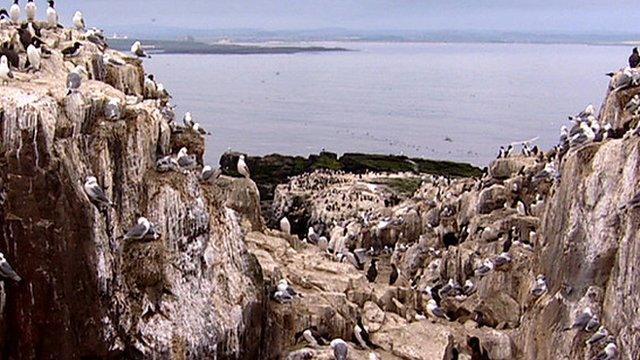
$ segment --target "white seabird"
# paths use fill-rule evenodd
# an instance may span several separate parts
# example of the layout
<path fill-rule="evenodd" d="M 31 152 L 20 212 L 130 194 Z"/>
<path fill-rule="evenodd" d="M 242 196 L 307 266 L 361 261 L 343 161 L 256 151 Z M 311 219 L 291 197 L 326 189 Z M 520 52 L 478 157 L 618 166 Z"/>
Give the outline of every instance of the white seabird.
<path fill-rule="evenodd" d="M 191 112 L 186 112 L 184 115 L 183 120 L 184 127 L 193 128 L 194 124 L 194 123 Z"/>
<path fill-rule="evenodd" d="M 5 86 L 8 83 L 10 79 L 14 79 L 14 77 L 13 73 L 9 67 L 7 57 L 3 54 L 0 58 L 0 78 Z"/>
<path fill-rule="evenodd" d="M 28 0 L 27 5 L 26 3 L 25 9 L 27 20 L 27 21 L 32 22 L 34 21 L 36 17 L 37 7 L 33 0 Z"/>
<path fill-rule="evenodd" d="M 465 296 L 469 296 L 471 295 L 477 291 L 477 286 L 469 279 L 467 279 L 464 284 L 462 290 L 463 294 L 467 295 Z"/>
<path fill-rule="evenodd" d="M 250 174 L 249 169 L 245 161 L 245 156 L 241 154 L 237 163 L 237 169 L 238 173 L 244 176 L 244 177 L 248 179 L 250 178 Z"/>
<path fill-rule="evenodd" d="M 584 329 L 585 331 L 590 332 L 594 331 L 599 328 L 600 324 L 600 322 L 598 316 L 594 314 L 587 324 Z"/>
<path fill-rule="evenodd" d="M 307 242 L 311 244 L 317 244 L 319 239 L 319 237 L 318 235 L 313 227 L 309 227 L 307 237 Z"/>
<path fill-rule="evenodd" d="M 328 250 L 329 244 L 329 243 L 328 239 L 324 236 L 320 236 L 318 240 L 318 241 L 317 245 L 320 250 L 324 251 Z"/>
<path fill-rule="evenodd" d="M 103 54 L 103 61 L 104 65 L 124 66 L 126 63 L 125 61 L 119 58 L 115 57 L 108 53 Z"/>
<path fill-rule="evenodd" d="M 531 294 L 537 297 L 539 297 L 545 294 L 548 290 L 546 279 L 547 278 L 543 275 L 538 275 L 531 290 Z"/>
<path fill-rule="evenodd" d="M 124 236 L 124 240 L 144 240 L 150 238 L 157 239 L 159 236 L 153 227 L 149 220 L 144 217 L 140 217 L 137 222 Z"/>
<path fill-rule="evenodd" d="M 617 345 L 613 342 L 609 342 L 606 346 L 595 358 L 595 360 L 610 360 L 617 359 L 619 352 Z"/>
<path fill-rule="evenodd" d="M 326 345 L 327 341 L 320 335 L 316 327 L 313 326 L 300 332 L 295 335 L 296 344 L 300 340 L 298 340 L 301 336 L 306 341 L 309 347 L 314 348 L 318 348 L 322 345 Z"/>
<path fill-rule="evenodd" d="M 35 71 L 39 71 L 41 66 L 41 50 L 32 44 L 30 44 L 27 48 L 27 57 L 30 68 L 34 70 Z"/>
<path fill-rule="evenodd" d="M 280 221 L 280 230 L 287 235 L 291 235 L 291 225 L 287 217 L 283 217 Z"/>
<path fill-rule="evenodd" d="M 216 179 L 221 175 L 221 171 L 218 169 L 214 170 L 211 166 L 207 165 L 206 164 L 203 168 L 201 173 L 201 177 L 202 181 L 207 182 Z"/>
<path fill-rule="evenodd" d="M 21 278 L 14 270 L 5 258 L 3 253 L 1 251 L 0 253 L 0 277 L 4 279 L 8 279 L 12 280 L 16 282 L 20 282 Z"/>
<path fill-rule="evenodd" d="M 67 85 L 67 91 L 66 96 L 70 95 L 74 93 L 77 93 L 82 83 L 82 80 L 81 75 L 76 72 L 73 71 L 68 74 L 66 83 Z"/>
<path fill-rule="evenodd" d="M 330 346 L 333 349 L 334 355 L 335 360 L 347 360 L 348 352 L 348 347 L 347 343 L 343 340 L 339 338 L 338 338 L 331 341 Z"/>
<path fill-rule="evenodd" d="M 430 299 L 428 302 L 427 306 L 427 310 L 430 315 L 435 318 L 439 318 L 447 320 L 449 320 L 448 316 L 445 314 L 443 310 L 439 307 L 434 299 Z"/>
<path fill-rule="evenodd" d="M 609 332 L 608 331 L 604 326 L 600 326 L 600 327 L 597 332 L 596 332 L 587 340 L 585 344 L 587 345 L 591 345 L 595 344 L 599 342 L 608 336 L 609 336 Z"/>
<path fill-rule="evenodd" d="M 494 269 L 494 265 L 492 261 L 488 259 L 483 262 L 483 264 L 474 271 L 475 275 L 481 277 L 486 275 Z"/>
<path fill-rule="evenodd" d="M 202 135 L 207 135 L 211 134 L 207 132 L 200 124 L 196 122 L 193 126 L 192 129 L 196 132 Z"/>
<path fill-rule="evenodd" d="M 19 4 L 19 0 L 14 0 L 13 4 L 10 8 L 9 12 L 11 20 L 14 24 L 18 24 L 20 22 L 21 10 Z"/>
<path fill-rule="evenodd" d="M 563 330 L 565 331 L 574 330 L 576 329 L 580 331 L 584 330 L 592 318 L 593 314 L 592 310 L 588 307 L 584 308 L 581 313 L 577 315 L 574 321 L 570 327 Z"/>
<path fill-rule="evenodd" d="M 86 27 L 85 25 L 85 21 L 84 20 L 83 15 L 80 11 L 76 11 L 73 17 L 73 23 L 77 31 L 84 31 Z"/>
<path fill-rule="evenodd" d="M 111 98 L 107 103 L 104 108 L 104 114 L 106 119 L 111 120 L 113 121 L 118 120 L 121 118 L 121 110 L 120 99 L 116 98 Z"/>
<path fill-rule="evenodd" d="M 138 57 L 148 57 L 150 58 L 144 51 L 140 42 L 141 41 L 135 41 L 131 48 L 131 53 L 132 53 Z"/>
<path fill-rule="evenodd" d="M 114 207 L 113 203 L 109 200 L 105 193 L 103 189 L 97 182 L 96 177 L 92 176 L 87 176 L 84 185 L 84 190 L 86 194 L 93 203 L 97 205 L 103 205 L 107 206 Z"/>
<path fill-rule="evenodd" d="M 58 14 L 55 8 L 55 4 L 53 0 L 48 0 L 49 6 L 46 13 L 47 15 L 47 22 L 49 26 L 49 27 L 54 28 L 58 26 L 59 22 Z"/>
<path fill-rule="evenodd" d="M 152 74 L 148 74 L 145 78 L 144 84 L 145 94 L 147 98 L 155 98 L 157 95 L 157 85 L 154 79 L 154 75 Z"/>
<path fill-rule="evenodd" d="M 189 155 L 186 147 L 182 147 L 179 151 L 178 155 L 177 156 L 177 162 L 180 167 L 189 170 L 187 169 L 192 169 L 196 167 L 197 166 L 197 162 L 195 158 L 195 155 Z"/>
<path fill-rule="evenodd" d="M 296 291 L 289 285 L 286 279 L 281 279 L 278 284 L 277 289 L 279 291 L 285 292 L 289 295 L 293 297 L 297 296 L 298 295 Z"/>
<path fill-rule="evenodd" d="M 500 268 L 510 263 L 511 262 L 511 258 L 508 252 L 503 252 L 495 258 L 492 261 L 495 268 Z"/>

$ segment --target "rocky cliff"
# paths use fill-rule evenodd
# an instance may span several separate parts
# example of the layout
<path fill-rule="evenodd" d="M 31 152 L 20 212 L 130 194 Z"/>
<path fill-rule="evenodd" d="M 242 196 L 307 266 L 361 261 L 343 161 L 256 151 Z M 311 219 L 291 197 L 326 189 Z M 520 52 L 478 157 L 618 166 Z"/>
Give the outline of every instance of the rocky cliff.
<path fill-rule="evenodd" d="M 37 72 L 15 72 L 15 79 L 0 89 L 0 230 L 0 248 L 24 281 L 5 284 L 6 305 L 2 307 L 2 357 L 20 359 L 39 358 L 257 358 L 263 317 L 262 273 L 243 242 L 242 214 L 233 209 L 233 204 L 244 201 L 232 197 L 234 192 L 258 199 L 253 183 L 228 178 L 225 186 L 201 183 L 195 171 L 156 173 L 156 158 L 171 154 L 175 137 L 163 112 L 160 100 L 143 95 L 144 70 L 139 60 L 110 50 L 102 51 L 82 34 L 68 29 L 43 30 L 43 38 L 53 53 Z M 161 235 L 157 240 L 141 242 L 122 239 L 140 215 L 149 219 Z M 99 208 L 90 201 L 82 188 L 86 177 L 93 174 L 114 204 L 112 209 Z M 79 91 L 65 96 L 67 73 L 78 65 L 87 69 Z M 79 56 L 65 59 L 59 51 L 74 40 L 83 43 Z M 122 115 L 114 119 L 105 117 L 105 105 L 116 98 Z M 0 39 L 7 40 L 17 36 L 14 27 L 0 31 Z M 203 139 L 193 138 L 194 148 L 201 144 Z"/>

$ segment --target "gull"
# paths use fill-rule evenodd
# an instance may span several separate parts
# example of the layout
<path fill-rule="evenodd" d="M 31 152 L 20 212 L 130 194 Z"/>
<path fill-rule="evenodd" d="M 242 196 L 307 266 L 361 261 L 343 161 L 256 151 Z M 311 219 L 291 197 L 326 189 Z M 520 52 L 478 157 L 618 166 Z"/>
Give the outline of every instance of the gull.
<path fill-rule="evenodd" d="M 86 194 L 93 203 L 97 205 L 103 205 L 113 207 L 115 207 L 111 201 L 107 197 L 103 189 L 97 182 L 96 177 L 92 176 L 87 176 L 83 187 Z"/>
<path fill-rule="evenodd" d="M 193 128 L 194 124 L 194 123 L 191 112 L 186 112 L 184 115 L 183 119 L 183 123 L 186 127 Z"/>
<path fill-rule="evenodd" d="M 182 147 L 179 151 L 178 155 L 177 156 L 177 162 L 180 167 L 183 168 L 188 169 L 186 170 L 193 169 L 197 164 L 197 162 L 195 158 L 195 155 L 189 155 L 186 147 Z"/>
<path fill-rule="evenodd" d="M 245 161 L 245 156 L 241 154 L 237 163 L 237 169 L 238 173 L 244 176 L 244 177 L 248 179 L 250 178 L 250 174 L 249 169 Z"/>
<path fill-rule="evenodd" d="M 5 258 L 4 254 L 0 251 L 0 278 L 12 280 L 16 282 L 20 282 L 21 278 L 14 270 Z"/>
<path fill-rule="evenodd" d="M 598 360 L 610 360 L 617 359 L 619 352 L 617 345 L 613 342 L 611 342 L 606 345 L 606 347 L 593 359 Z"/>
<path fill-rule="evenodd" d="M 569 328 L 564 329 L 564 331 L 567 331 L 576 329 L 580 331 L 584 330 L 594 316 L 592 311 L 589 307 L 585 307 L 580 314 L 576 316 L 575 320 Z"/>
<path fill-rule="evenodd" d="M 488 259 L 483 262 L 483 264 L 474 271 L 475 275 L 481 277 L 486 275 L 494 269 L 494 265 L 492 261 Z"/>
<path fill-rule="evenodd" d="M 291 225 L 287 217 L 283 217 L 280 221 L 280 227 L 281 231 L 287 235 L 290 235 L 291 233 Z"/>
<path fill-rule="evenodd" d="M 155 230 L 152 224 L 144 217 L 140 217 L 137 222 L 124 236 L 124 240 L 143 240 L 151 238 L 155 240 L 160 236 Z"/>
<path fill-rule="evenodd" d="M 138 57 L 140 58 L 142 57 L 146 57 L 150 58 L 144 51 L 140 42 L 141 41 L 135 41 L 131 48 L 131 53 L 132 53 Z"/>
<path fill-rule="evenodd" d="M 545 294 L 548 290 L 547 282 L 546 281 L 546 277 L 543 275 L 538 275 L 535 282 L 533 288 L 532 286 L 531 292 L 534 296 L 539 297 Z"/>
<path fill-rule="evenodd" d="M 116 98 L 111 98 L 105 106 L 104 111 L 104 112 L 106 119 L 111 120 L 119 120 L 121 117 L 121 112 L 120 99 Z"/>
<path fill-rule="evenodd" d="M 76 29 L 76 30 L 80 31 L 84 31 L 85 27 L 85 23 L 84 20 L 83 15 L 80 11 L 76 11 L 73 17 L 73 22 Z"/>
<path fill-rule="evenodd" d="M 608 336 L 609 334 L 608 330 L 603 326 L 600 326 L 600 327 L 597 332 L 596 332 L 587 340 L 585 344 L 587 345 L 591 345 L 595 344 L 599 342 Z"/>
<path fill-rule="evenodd" d="M 215 170 L 210 166 L 209 165 L 205 165 L 202 170 L 201 175 L 201 179 L 206 182 L 217 179 L 221 174 L 220 168 Z"/>
<path fill-rule="evenodd" d="M 442 319 L 449 320 L 448 316 L 445 314 L 443 310 L 439 307 L 434 299 L 430 299 L 428 302 L 427 306 L 427 310 L 429 314 L 433 317 Z"/>

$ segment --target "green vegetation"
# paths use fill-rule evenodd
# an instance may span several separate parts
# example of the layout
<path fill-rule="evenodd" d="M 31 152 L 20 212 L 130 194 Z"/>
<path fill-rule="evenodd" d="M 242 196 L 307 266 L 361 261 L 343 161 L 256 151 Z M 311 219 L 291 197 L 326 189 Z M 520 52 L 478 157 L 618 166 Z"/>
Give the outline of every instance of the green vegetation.
<path fill-rule="evenodd" d="M 412 196 L 420 187 L 423 181 L 419 178 L 380 178 L 375 180 L 375 184 L 385 185 L 392 189 L 395 192 L 403 196 Z"/>

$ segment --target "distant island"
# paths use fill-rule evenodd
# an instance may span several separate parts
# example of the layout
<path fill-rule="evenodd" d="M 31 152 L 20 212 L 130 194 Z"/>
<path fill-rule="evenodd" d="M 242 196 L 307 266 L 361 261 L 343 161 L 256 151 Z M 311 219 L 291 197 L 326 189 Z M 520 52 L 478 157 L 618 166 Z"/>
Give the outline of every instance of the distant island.
<path fill-rule="evenodd" d="M 337 47 L 307 46 L 270 46 L 252 45 L 230 44 L 210 44 L 203 42 L 188 40 L 181 41 L 171 40 L 141 40 L 143 46 L 149 49 L 149 53 L 176 54 L 234 54 L 238 55 L 261 54 L 290 54 L 308 52 L 331 52 L 350 51 L 349 49 Z M 133 39 L 108 39 L 109 47 L 119 51 L 129 51 L 134 41 Z"/>

